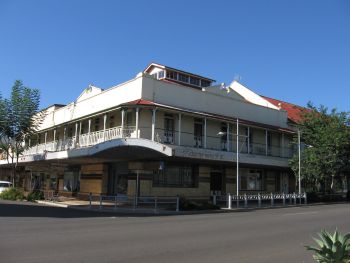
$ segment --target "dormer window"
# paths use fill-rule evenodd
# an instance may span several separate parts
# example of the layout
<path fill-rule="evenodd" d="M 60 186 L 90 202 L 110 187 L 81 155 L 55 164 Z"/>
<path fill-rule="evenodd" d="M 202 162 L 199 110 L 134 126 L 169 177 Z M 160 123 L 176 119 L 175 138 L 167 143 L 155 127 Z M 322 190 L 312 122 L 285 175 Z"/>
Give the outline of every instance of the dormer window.
<path fill-rule="evenodd" d="M 165 79 L 169 82 L 172 82 L 193 88 L 201 90 L 203 87 L 207 87 L 212 85 L 212 83 L 216 81 L 205 77 L 180 70 L 162 65 L 153 63 L 146 68 L 144 72 L 149 74 L 156 79 L 161 80 Z"/>
<path fill-rule="evenodd" d="M 159 71 L 158 74 L 158 79 L 163 78 L 164 78 L 164 71 Z"/>
<path fill-rule="evenodd" d="M 153 77 L 156 79 L 159 79 L 164 78 L 165 75 L 163 70 L 158 72 L 157 72 L 151 75 Z"/>
<path fill-rule="evenodd" d="M 179 81 L 187 83 L 189 82 L 189 77 L 188 76 L 183 74 L 179 74 Z"/>
<path fill-rule="evenodd" d="M 205 80 L 201 80 L 201 86 L 203 87 L 207 87 L 211 85 L 211 83 L 210 82 Z"/>
<path fill-rule="evenodd" d="M 198 86 L 200 86 L 200 79 L 199 78 L 191 77 L 190 78 L 190 84 Z"/>
<path fill-rule="evenodd" d="M 178 76 L 177 72 L 169 71 L 167 71 L 166 76 L 166 77 L 170 79 L 177 80 L 178 78 Z"/>

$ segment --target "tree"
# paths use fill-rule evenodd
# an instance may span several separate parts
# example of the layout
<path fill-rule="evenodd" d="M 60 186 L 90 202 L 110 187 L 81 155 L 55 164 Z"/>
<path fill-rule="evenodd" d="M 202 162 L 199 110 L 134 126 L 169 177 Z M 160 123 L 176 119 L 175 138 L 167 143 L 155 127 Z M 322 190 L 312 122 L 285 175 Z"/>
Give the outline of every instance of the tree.
<path fill-rule="evenodd" d="M 0 149 L 7 160 L 9 165 L 12 167 L 12 177 L 13 185 L 15 186 L 16 171 L 17 169 L 19 157 L 28 146 L 25 143 L 26 139 L 29 139 L 32 135 L 36 133 L 44 117 L 44 112 L 39 112 L 40 98 L 40 94 L 39 90 L 26 87 L 23 84 L 20 80 L 16 80 L 12 88 L 11 94 L 9 99 L 0 98 Z"/>
<path fill-rule="evenodd" d="M 301 174 L 303 181 L 307 184 L 312 185 L 314 189 L 319 184 L 323 185 L 325 190 L 327 188 L 334 191 L 334 178 L 349 164 L 350 150 L 350 122 L 349 113 L 345 112 L 338 112 L 335 108 L 330 111 L 326 107 L 322 106 L 318 108 L 314 107 L 311 103 L 308 103 L 308 109 L 304 110 L 302 114 L 302 120 L 297 126 L 301 134 L 303 148 L 301 156 Z M 290 164 L 294 172 L 298 175 L 298 161 L 299 163 L 298 153 L 296 153 L 291 160 Z M 297 146 L 297 137 L 294 141 Z"/>

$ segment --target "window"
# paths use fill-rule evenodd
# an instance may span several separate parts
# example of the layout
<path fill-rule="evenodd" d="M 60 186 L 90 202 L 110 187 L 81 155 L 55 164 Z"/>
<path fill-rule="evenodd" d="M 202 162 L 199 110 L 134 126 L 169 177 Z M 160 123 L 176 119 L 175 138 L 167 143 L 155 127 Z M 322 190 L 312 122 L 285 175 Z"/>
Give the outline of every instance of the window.
<path fill-rule="evenodd" d="M 222 134 L 220 140 L 221 138 L 221 149 L 223 150 L 227 150 L 227 136 L 228 130 L 227 125 L 226 123 L 222 123 L 221 126 L 221 130 Z"/>
<path fill-rule="evenodd" d="M 159 70 L 158 75 L 159 80 L 160 78 L 164 78 L 164 71 L 160 71 Z"/>
<path fill-rule="evenodd" d="M 165 143 L 174 143 L 174 119 L 172 114 L 165 114 L 164 123 L 164 131 Z"/>
<path fill-rule="evenodd" d="M 65 171 L 64 176 L 64 187 L 63 185 L 64 191 L 72 192 L 76 192 L 79 191 L 80 188 L 79 184 L 80 184 L 79 176 L 79 172 L 77 171 Z"/>
<path fill-rule="evenodd" d="M 49 184 L 50 190 L 57 190 L 57 179 L 56 175 L 51 175 L 50 177 Z"/>
<path fill-rule="evenodd" d="M 112 126 L 113 128 L 115 124 L 114 120 L 114 116 L 110 116 L 109 119 L 109 125 L 110 129 Z"/>
<path fill-rule="evenodd" d="M 245 133 L 247 137 L 246 137 L 245 141 L 246 143 L 247 153 L 251 153 L 252 149 L 252 129 L 251 129 L 248 127 L 245 128 Z"/>
<path fill-rule="evenodd" d="M 201 80 L 201 85 L 202 87 L 206 87 L 210 86 L 211 82 L 206 80 Z"/>
<path fill-rule="evenodd" d="M 251 153 L 252 149 L 252 131 L 249 127 L 245 127 L 244 129 L 245 135 L 246 136 L 244 141 L 245 143 L 245 145 L 247 153 Z"/>
<path fill-rule="evenodd" d="M 266 133 L 267 137 L 267 148 L 269 156 L 271 154 L 272 144 L 272 135 L 270 131 L 266 131 L 267 135 Z"/>
<path fill-rule="evenodd" d="M 166 74 L 166 76 L 167 78 L 177 80 L 178 78 L 178 73 L 176 72 L 171 71 L 167 71 Z"/>
<path fill-rule="evenodd" d="M 167 166 L 162 170 L 154 170 L 153 177 L 153 186 L 158 187 L 185 187 L 190 188 L 195 187 L 196 183 L 196 177 L 198 177 L 197 169 L 192 166 L 177 166 L 173 165 L 171 166 Z"/>
<path fill-rule="evenodd" d="M 194 122 L 194 133 L 195 147 L 202 147 L 203 128 L 203 123 L 202 119 L 195 119 Z"/>
<path fill-rule="evenodd" d="M 199 86 L 200 81 L 199 78 L 191 77 L 190 78 L 190 84 L 194 85 Z"/>
<path fill-rule="evenodd" d="M 188 76 L 183 74 L 179 74 L 179 81 L 187 83 L 189 82 L 189 77 Z"/>
<path fill-rule="evenodd" d="M 133 112 L 129 111 L 125 113 L 127 114 L 125 116 L 126 122 L 126 126 L 128 127 L 132 126 L 133 122 Z"/>
<path fill-rule="evenodd" d="M 68 131 L 68 136 L 69 138 L 73 137 L 73 128 L 69 128 Z"/>
<path fill-rule="evenodd" d="M 242 174 L 241 179 L 241 189 L 244 190 L 250 190 L 255 191 L 262 190 L 262 172 L 259 170 L 249 170 L 249 171 Z"/>
<path fill-rule="evenodd" d="M 43 184 L 44 174 L 42 173 L 32 173 L 31 184 L 32 191 L 33 190 L 41 190 Z"/>
<path fill-rule="evenodd" d="M 94 123 L 94 131 L 98 131 L 99 130 L 100 120 L 99 118 L 95 118 Z"/>

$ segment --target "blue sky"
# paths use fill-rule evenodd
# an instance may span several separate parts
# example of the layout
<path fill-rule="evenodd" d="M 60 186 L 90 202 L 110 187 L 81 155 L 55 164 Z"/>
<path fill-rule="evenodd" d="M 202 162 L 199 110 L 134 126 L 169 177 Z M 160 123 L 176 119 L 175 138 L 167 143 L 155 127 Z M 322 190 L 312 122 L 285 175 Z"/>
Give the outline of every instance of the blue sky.
<path fill-rule="evenodd" d="M 7 97 L 15 79 L 20 79 L 28 86 L 41 89 L 43 107 L 56 103 L 67 103 L 72 101 L 91 83 L 104 89 L 132 78 L 152 61 L 213 78 L 220 82 L 228 83 L 237 75 L 241 75 L 241 82 L 257 93 L 298 104 L 305 105 L 310 99 L 315 105 L 323 104 L 331 108 L 336 107 L 340 110 L 349 111 L 350 79 L 350 1 L 301 0 L 287 1 L 276 0 L 208 1 L 193 0 L 161 1 L 134 1 L 40 0 L 0 0 L 0 92 Z"/>

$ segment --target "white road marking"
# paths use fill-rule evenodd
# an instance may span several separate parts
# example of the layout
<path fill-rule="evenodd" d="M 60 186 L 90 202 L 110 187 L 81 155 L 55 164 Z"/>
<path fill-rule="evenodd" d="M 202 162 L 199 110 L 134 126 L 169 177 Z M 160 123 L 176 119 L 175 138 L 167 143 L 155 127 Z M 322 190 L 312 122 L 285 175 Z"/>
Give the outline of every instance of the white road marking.
<path fill-rule="evenodd" d="M 304 212 L 290 213 L 283 214 L 283 216 L 298 215 L 313 214 L 318 214 L 318 212 L 314 211 L 310 212 Z"/>

